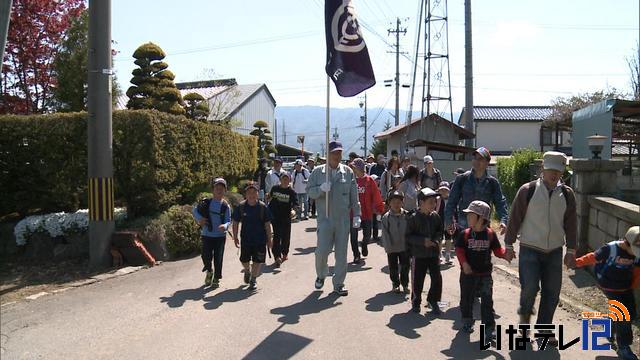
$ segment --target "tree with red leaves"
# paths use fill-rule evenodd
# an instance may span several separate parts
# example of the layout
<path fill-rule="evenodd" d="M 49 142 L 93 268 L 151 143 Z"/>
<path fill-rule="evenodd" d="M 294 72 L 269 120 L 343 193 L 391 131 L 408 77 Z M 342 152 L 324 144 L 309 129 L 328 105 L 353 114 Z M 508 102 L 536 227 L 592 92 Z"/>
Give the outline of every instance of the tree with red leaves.
<path fill-rule="evenodd" d="M 0 83 L 0 113 L 24 114 L 41 113 L 49 111 L 52 107 L 53 92 L 56 82 L 53 63 L 66 31 L 75 17 L 79 16 L 85 5 L 83 0 L 14 0 L 13 3 L 2 70 L 2 79 Z"/>

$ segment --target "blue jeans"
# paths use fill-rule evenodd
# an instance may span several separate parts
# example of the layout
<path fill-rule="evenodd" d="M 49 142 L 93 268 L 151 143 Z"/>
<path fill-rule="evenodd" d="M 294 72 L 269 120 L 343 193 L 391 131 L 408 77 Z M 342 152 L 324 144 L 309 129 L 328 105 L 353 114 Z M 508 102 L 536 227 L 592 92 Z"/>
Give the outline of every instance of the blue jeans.
<path fill-rule="evenodd" d="M 547 253 L 523 246 L 521 246 L 519 257 L 519 279 L 521 287 L 519 314 L 525 316 L 531 316 L 535 300 L 539 290 L 541 290 L 541 297 L 536 324 L 553 324 L 553 316 L 559 302 L 560 293 L 562 281 L 563 249 L 559 248 Z"/>
<path fill-rule="evenodd" d="M 300 219 L 303 217 L 307 218 L 308 216 L 308 197 L 307 193 L 301 193 L 297 194 L 298 203 L 298 207 L 296 209 L 297 218 Z"/>

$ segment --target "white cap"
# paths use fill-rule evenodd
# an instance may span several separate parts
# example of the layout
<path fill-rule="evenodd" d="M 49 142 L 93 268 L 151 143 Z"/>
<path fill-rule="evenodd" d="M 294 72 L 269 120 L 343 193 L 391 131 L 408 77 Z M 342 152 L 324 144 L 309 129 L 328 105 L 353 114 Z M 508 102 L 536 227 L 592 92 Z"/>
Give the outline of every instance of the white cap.
<path fill-rule="evenodd" d="M 564 172 L 566 168 L 567 158 L 565 154 L 561 152 L 552 151 L 544 152 L 543 159 L 543 170 L 554 170 Z"/>
<path fill-rule="evenodd" d="M 433 159 L 432 156 L 428 155 L 427 155 L 423 158 L 425 164 L 426 163 L 433 163 Z"/>

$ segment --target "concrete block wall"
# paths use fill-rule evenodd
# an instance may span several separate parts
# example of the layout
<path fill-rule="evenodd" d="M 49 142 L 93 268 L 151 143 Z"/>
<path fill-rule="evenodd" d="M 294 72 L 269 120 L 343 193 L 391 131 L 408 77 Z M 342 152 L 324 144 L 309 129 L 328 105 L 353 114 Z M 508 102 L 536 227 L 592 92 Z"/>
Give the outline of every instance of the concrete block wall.
<path fill-rule="evenodd" d="M 588 236 L 589 248 L 595 249 L 610 241 L 621 239 L 625 234 L 629 227 L 640 224 L 640 206 L 613 198 L 605 197 L 592 196 L 587 199 L 590 206 L 589 215 Z"/>

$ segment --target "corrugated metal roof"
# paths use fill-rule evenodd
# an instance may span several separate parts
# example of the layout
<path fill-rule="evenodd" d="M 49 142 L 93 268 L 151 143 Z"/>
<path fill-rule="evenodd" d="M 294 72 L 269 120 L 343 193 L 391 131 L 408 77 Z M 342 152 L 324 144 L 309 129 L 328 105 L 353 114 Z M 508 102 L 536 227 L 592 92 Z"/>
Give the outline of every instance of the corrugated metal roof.
<path fill-rule="evenodd" d="M 474 106 L 474 120 L 499 121 L 542 121 L 548 118 L 552 112 L 551 107 L 547 106 Z M 464 108 L 460 118 L 462 121 L 465 110 Z"/>

